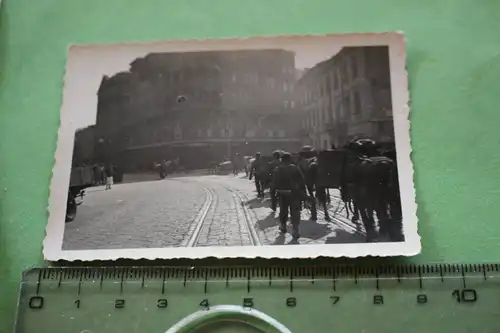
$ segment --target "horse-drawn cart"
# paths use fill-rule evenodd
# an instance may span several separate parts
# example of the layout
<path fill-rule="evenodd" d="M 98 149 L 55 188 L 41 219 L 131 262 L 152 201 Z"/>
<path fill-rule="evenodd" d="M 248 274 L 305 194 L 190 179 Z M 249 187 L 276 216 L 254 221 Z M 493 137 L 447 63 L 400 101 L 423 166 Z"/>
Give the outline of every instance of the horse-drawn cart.
<path fill-rule="evenodd" d="M 94 174 L 93 169 L 90 165 L 89 167 L 76 167 L 71 170 L 70 182 L 69 186 L 67 202 L 66 218 L 66 222 L 71 222 L 76 218 L 77 208 L 83 201 L 83 197 L 85 194 L 85 189 L 94 185 Z"/>

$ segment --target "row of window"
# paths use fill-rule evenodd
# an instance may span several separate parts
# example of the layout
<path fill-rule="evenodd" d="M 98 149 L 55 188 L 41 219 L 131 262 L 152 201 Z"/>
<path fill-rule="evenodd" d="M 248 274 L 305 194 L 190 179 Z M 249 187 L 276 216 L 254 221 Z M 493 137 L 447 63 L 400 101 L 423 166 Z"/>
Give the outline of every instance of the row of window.
<path fill-rule="evenodd" d="M 322 97 L 328 96 L 331 92 L 333 94 L 339 90 L 343 84 L 348 84 L 358 78 L 359 73 L 358 66 L 356 59 L 350 58 L 345 58 L 344 60 L 334 67 L 330 68 L 317 83 L 304 88 L 301 99 L 301 105 L 307 105 L 312 101 Z"/>
<path fill-rule="evenodd" d="M 293 92 L 295 88 L 294 86 L 294 82 L 283 82 L 281 80 L 274 78 L 269 78 L 268 76 L 260 77 L 258 73 L 252 73 L 250 74 L 244 74 L 240 76 L 237 74 L 232 74 L 232 82 L 238 82 L 251 83 L 257 85 L 262 85 L 267 88 L 272 89 L 282 87 L 283 92 Z"/>
<path fill-rule="evenodd" d="M 234 133 L 232 129 L 220 129 L 216 131 L 209 129 L 207 130 L 200 130 L 192 131 L 186 135 L 183 135 L 182 131 L 160 132 L 161 131 L 142 132 L 136 135 L 129 136 L 127 141 L 130 146 L 137 145 L 142 145 L 159 143 L 171 141 L 192 140 L 200 139 L 223 138 L 232 138 Z M 262 138 L 285 138 L 288 134 L 286 130 L 282 129 L 276 130 L 270 129 L 261 131 L 247 130 L 244 137 L 249 139 L 257 137 Z"/>
<path fill-rule="evenodd" d="M 176 85 L 182 82 L 199 81 L 206 85 L 214 85 L 224 81 L 224 74 L 217 71 L 214 72 L 210 71 L 199 72 L 193 71 L 195 72 L 176 72 L 172 73 L 166 77 L 166 75 L 162 73 L 158 73 L 153 77 L 146 78 L 146 80 L 151 81 L 159 80 L 164 81 L 168 78 L 169 85 Z M 270 77 L 267 75 L 259 75 L 259 73 L 233 73 L 231 76 L 231 82 L 236 83 L 252 84 L 265 86 L 266 88 L 273 89 L 279 88 L 286 92 L 294 92 L 294 81 L 284 82 L 282 78 Z"/>
<path fill-rule="evenodd" d="M 338 99 L 329 105 L 325 103 L 318 106 L 310 110 L 303 121 L 302 128 L 308 129 L 318 127 L 322 124 L 330 121 L 345 120 L 346 116 L 351 119 L 355 119 L 359 115 L 363 113 L 363 105 L 359 91 L 356 90 L 345 93 L 342 99 Z"/>

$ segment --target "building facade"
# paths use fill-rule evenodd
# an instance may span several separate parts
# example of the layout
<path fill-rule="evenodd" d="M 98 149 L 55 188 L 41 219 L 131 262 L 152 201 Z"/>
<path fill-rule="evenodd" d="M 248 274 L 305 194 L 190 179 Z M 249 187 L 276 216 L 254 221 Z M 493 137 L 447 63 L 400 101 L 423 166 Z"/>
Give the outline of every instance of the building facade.
<path fill-rule="evenodd" d="M 72 162 L 73 166 L 91 165 L 97 161 L 95 146 L 96 148 L 95 125 L 77 130 L 75 134 L 73 149 L 73 158 Z"/>
<path fill-rule="evenodd" d="M 368 137 L 380 142 L 389 143 L 394 143 L 394 129 L 393 124 L 389 56 L 388 47 L 380 46 L 371 47 L 346 47 L 334 56 L 310 69 L 300 78 L 298 86 L 299 92 L 299 104 L 302 111 L 302 133 L 303 143 L 311 145 L 318 149 L 327 149 L 333 146 L 337 147 L 342 146 L 355 137 Z"/>
<path fill-rule="evenodd" d="M 173 159 L 179 157 L 182 165 L 189 169 L 202 168 L 232 157 L 237 152 L 244 155 L 254 154 L 257 150 L 267 154 L 276 149 L 296 149 L 299 145 L 300 115 L 297 110 L 293 96 L 295 89 L 295 53 L 279 50 L 245 50 L 233 51 L 172 53 L 152 53 L 131 63 L 129 72 L 121 73 L 109 78 L 104 77 L 99 90 L 97 123 L 99 142 L 98 147 L 108 158 L 123 164 L 126 169 L 143 169 L 163 159 Z"/>

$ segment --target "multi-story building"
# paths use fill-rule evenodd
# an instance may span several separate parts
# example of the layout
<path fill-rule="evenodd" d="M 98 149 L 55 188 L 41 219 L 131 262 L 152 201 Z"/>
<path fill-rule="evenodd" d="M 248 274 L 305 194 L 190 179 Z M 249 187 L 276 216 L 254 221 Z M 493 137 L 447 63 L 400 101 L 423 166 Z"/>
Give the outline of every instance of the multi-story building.
<path fill-rule="evenodd" d="M 389 57 L 388 47 L 380 46 L 369 47 L 346 47 L 329 59 L 322 62 L 307 71 L 299 80 L 300 99 L 299 103 L 303 113 L 302 122 L 302 135 L 304 144 L 309 144 L 318 149 L 327 149 L 333 145 L 337 147 L 342 146 L 355 136 L 369 137 L 381 142 L 394 143 Z"/>
<path fill-rule="evenodd" d="M 96 162 L 95 148 L 96 144 L 95 130 L 95 126 L 93 125 L 88 127 L 77 130 L 75 134 L 73 149 L 73 160 L 72 162 L 73 166 L 90 165 Z"/>
<path fill-rule="evenodd" d="M 293 97 L 295 86 L 295 53 L 282 50 L 245 50 L 235 51 L 169 53 L 152 53 L 131 63 L 130 72 L 120 73 L 110 78 L 105 77 L 99 90 L 99 99 L 97 122 L 101 150 L 107 150 L 109 159 L 118 160 L 132 167 L 149 167 L 155 160 L 179 158 L 186 168 L 203 168 L 231 157 L 237 152 L 244 155 L 253 154 L 257 151 L 268 153 L 277 148 L 293 150 L 300 146 L 299 130 L 300 121 Z"/>

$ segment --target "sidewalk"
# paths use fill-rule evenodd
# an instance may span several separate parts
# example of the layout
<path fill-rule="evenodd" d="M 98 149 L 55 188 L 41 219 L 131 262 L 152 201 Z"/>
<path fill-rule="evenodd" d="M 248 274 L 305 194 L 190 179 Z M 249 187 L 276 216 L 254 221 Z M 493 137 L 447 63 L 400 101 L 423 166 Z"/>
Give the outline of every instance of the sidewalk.
<path fill-rule="evenodd" d="M 123 176 L 123 181 L 120 183 L 129 183 L 140 182 L 161 180 L 158 172 L 143 172 L 141 173 L 125 173 Z M 212 174 L 212 171 L 208 169 L 203 169 L 199 170 L 194 170 L 183 172 L 176 172 L 168 174 L 166 179 L 171 178 L 187 177 L 208 175 Z"/>

